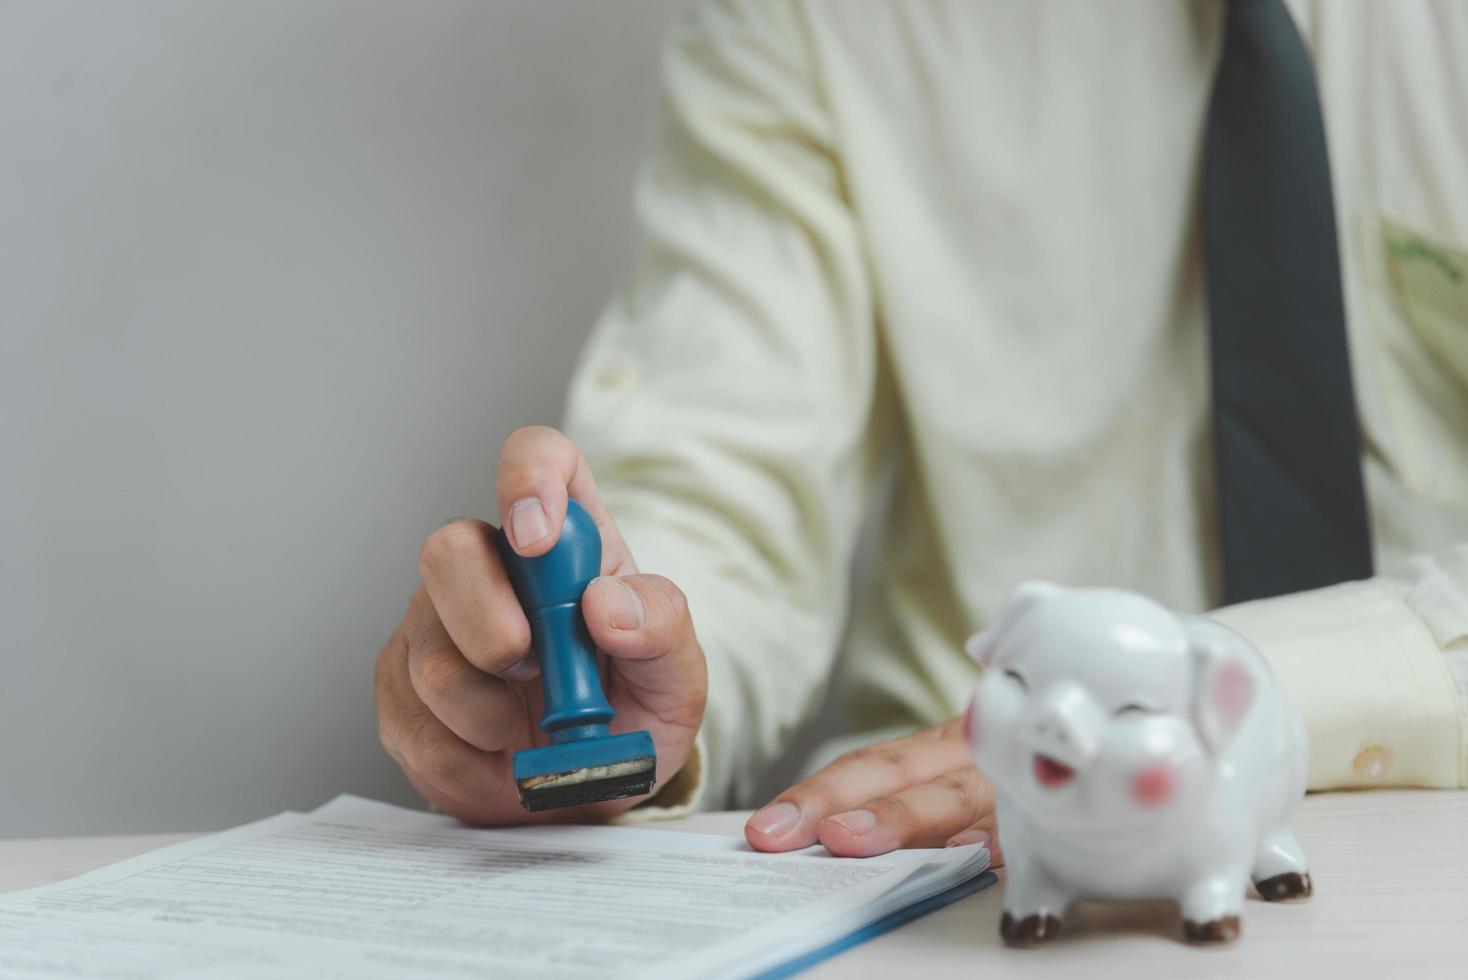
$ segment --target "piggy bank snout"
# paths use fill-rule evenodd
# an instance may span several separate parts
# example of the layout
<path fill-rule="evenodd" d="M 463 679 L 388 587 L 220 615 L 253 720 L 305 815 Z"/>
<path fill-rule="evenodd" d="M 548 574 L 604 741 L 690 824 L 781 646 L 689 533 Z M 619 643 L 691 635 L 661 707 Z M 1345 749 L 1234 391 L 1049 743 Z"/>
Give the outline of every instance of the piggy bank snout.
<path fill-rule="evenodd" d="M 1021 735 L 1029 748 L 1073 767 L 1084 765 L 1096 756 L 1100 741 L 1100 721 L 1097 710 L 1083 690 L 1069 686 L 1049 692 L 1040 698 L 1021 724 Z"/>

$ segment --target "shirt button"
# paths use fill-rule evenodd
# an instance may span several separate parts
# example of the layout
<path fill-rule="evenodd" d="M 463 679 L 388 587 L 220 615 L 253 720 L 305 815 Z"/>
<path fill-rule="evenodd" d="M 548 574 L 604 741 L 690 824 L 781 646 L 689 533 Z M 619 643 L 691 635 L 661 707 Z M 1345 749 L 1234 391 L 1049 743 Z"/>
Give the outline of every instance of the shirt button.
<path fill-rule="evenodd" d="M 604 390 L 614 392 L 629 390 L 635 386 L 638 380 L 636 368 L 630 361 L 620 358 L 607 360 L 597 367 L 594 373 L 595 383 Z"/>
<path fill-rule="evenodd" d="M 1381 783 L 1389 772 L 1392 759 L 1391 752 L 1383 746 L 1371 745 L 1360 752 L 1353 761 L 1353 770 L 1359 781 L 1366 783 Z"/>

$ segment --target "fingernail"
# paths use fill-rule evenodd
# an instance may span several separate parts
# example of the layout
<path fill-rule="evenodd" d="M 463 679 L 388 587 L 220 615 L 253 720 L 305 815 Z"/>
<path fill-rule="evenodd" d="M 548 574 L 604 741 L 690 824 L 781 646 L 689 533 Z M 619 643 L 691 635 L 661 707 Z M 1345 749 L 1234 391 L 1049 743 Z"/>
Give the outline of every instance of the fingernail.
<path fill-rule="evenodd" d="M 537 498 L 526 498 L 516 502 L 511 508 L 509 516 L 510 531 L 515 548 L 519 550 L 534 544 L 549 535 L 551 531 L 545 510 Z"/>
<path fill-rule="evenodd" d="M 877 823 L 876 815 L 870 810 L 861 809 L 837 815 L 831 818 L 835 822 L 841 825 L 854 835 L 862 835 L 873 829 Z"/>
<path fill-rule="evenodd" d="M 946 842 L 946 847 L 964 846 L 974 844 L 981 844 L 987 847 L 991 845 L 993 841 L 992 835 L 987 830 L 972 828 L 955 835 Z"/>
<path fill-rule="evenodd" d="M 538 676 L 540 672 L 534 656 L 528 656 L 507 668 L 500 673 L 501 678 L 516 681 L 528 681 Z"/>
<path fill-rule="evenodd" d="M 749 825 L 761 833 L 772 835 L 780 835 L 793 828 L 799 822 L 799 811 L 796 806 L 788 802 L 779 802 L 770 804 L 753 815 L 749 821 Z"/>
<path fill-rule="evenodd" d="M 606 576 L 593 581 L 603 583 L 599 587 L 607 606 L 610 623 L 613 629 L 621 631 L 636 631 L 641 629 L 645 623 L 645 606 L 639 595 L 626 584 L 610 576 Z"/>

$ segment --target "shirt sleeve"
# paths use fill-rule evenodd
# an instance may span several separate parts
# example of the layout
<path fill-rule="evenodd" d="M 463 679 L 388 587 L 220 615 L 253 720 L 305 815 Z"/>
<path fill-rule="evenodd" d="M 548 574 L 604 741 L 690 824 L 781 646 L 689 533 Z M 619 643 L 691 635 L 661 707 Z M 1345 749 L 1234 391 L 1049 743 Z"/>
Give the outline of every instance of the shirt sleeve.
<path fill-rule="evenodd" d="M 1241 604 L 1216 611 L 1213 616 L 1252 639 L 1271 662 L 1303 712 L 1310 740 L 1309 788 L 1316 790 L 1381 786 L 1458 787 L 1468 785 L 1468 551 L 1467 543 L 1436 554 L 1417 556 L 1394 573 L 1313 591 Z"/>
<path fill-rule="evenodd" d="M 682 813 L 697 803 L 720 806 L 780 755 L 791 733 L 819 704 L 847 614 L 848 569 L 882 437 L 873 424 L 880 391 L 873 304 L 859 227 L 845 196 L 831 128 L 802 26 L 792 8 L 769 3 L 701 3 L 670 39 L 665 60 L 665 102 L 634 200 L 639 242 L 629 280 L 595 327 L 573 381 L 565 429 L 582 451 L 642 571 L 665 575 L 683 589 L 709 665 L 709 702 L 695 754 L 682 773 L 629 819 Z"/>

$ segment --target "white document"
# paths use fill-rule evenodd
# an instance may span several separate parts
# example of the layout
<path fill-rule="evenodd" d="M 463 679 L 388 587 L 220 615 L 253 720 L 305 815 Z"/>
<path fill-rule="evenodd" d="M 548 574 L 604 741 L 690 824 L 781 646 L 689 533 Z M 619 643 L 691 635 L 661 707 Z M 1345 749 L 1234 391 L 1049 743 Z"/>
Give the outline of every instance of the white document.
<path fill-rule="evenodd" d="M 487 830 L 465 828 L 452 819 L 344 795 L 309 814 L 288 813 L 161 850 L 59 883 L 0 896 L 0 978 L 353 978 L 448 977 L 539 978 L 748 976 L 774 968 L 896 911 L 976 876 L 987 867 L 988 853 L 981 846 L 902 852 L 866 859 L 835 858 L 818 848 L 782 855 L 757 854 L 736 838 L 624 827 L 539 827 Z"/>

